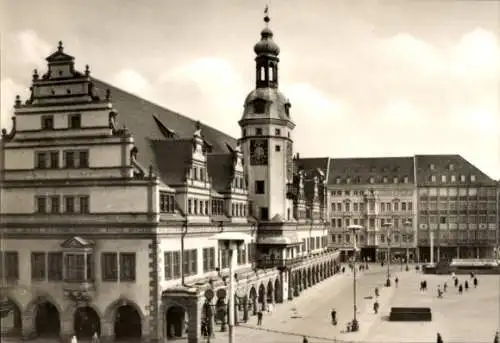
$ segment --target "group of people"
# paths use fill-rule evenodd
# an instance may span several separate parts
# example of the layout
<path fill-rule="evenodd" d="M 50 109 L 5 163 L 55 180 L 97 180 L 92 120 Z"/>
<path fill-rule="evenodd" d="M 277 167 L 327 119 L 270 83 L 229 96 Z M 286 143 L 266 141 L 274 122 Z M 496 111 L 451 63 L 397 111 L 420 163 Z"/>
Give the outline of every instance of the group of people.
<path fill-rule="evenodd" d="M 464 290 L 468 292 L 469 286 L 469 281 L 467 280 L 464 281 L 462 285 L 455 273 L 452 273 L 451 275 L 453 282 L 454 286 L 457 290 L 460 295 L 462 295 Z M 448 288 L 447 282 L 444 282 L 443 287 L 442 289 L 441 286 L 442 285 L 438 285 L 437 291 L 438 295 L 438 298 L 442 298 L 445 292 L 446 293 L 447 292 L 447 288 Z M 471 271 L 470 276 L 470 280 L 474 287 L 475 288 L 477 288 L 478 284 L 478 280 L 476 276 Z"/>

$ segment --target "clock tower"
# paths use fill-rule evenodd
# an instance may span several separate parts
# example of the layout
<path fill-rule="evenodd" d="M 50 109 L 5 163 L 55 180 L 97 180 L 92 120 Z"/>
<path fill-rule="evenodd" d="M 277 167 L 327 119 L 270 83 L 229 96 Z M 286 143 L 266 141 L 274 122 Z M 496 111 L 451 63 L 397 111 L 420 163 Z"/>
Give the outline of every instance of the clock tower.
<path fill-rule="evenodd" d="M 279 78 L 278 69 L 280 48 L 273 40 L 273 33 L 268 26 L 270 19 L 266 12 L 264 19 L 265 27 L 261 32 L 261 40 L 254 45 L 256 68 L 256 87 L 247 97 L 244 104 L 244 110 L 242 118 L 239 122 L 242 132 L 241 144 L 244 157 L 244 163 L 248 180 L 249 194 L 252 205 L 253 214 L 261 221 L 281 221 L 285 222 L 293 219 L 293 201 L 290 197 L 289 191 L 293 182 L 293 147 L 292 132 L 295 126 L 290 116 L 291 103 L 278 89 Z"/>

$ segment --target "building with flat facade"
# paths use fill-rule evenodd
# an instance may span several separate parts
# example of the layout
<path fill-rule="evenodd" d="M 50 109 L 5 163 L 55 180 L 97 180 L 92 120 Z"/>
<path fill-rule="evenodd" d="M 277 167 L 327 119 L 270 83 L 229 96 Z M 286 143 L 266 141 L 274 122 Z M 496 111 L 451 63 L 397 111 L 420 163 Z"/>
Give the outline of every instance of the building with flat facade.
<path fill-rule="evenodd" d="M 490 178 L 460 155 L 417 155 L 412 157 L 378 158 L 311 158 L 301 159 L 300 163 L 307 163 L 310 170 L 327 166 L 327 189 L 328 217 L 330 221 L 330 238 L 329 243 L 332 248 L 353 251 L 353 238 L 347 227 L 351 224 L 360 225 L 365 228 L 357 233 L 357 242 L 363 258 L 381 260 L 386 260 L 390 249 L 392 258 L 397 257 L 417 261 L 431 261 L 431 244 L 434 251 L 434 262 L 456 258 L 492 258 L 498 250 L 499 230 L 499 215 L 498 182 Z"/>
<path fill-rule="evenodd" d="M 241 232 L 251 236 L 253 240 L 238 252 L 236 275 L 237 320 L 245 320 L 269 303 L 279 303 L 300 295 L 302 290 L 332 275 L 339 254 L 327 248 L 328 227 L 325 171 L 300 167 L 294 154 L 291 104 L 278 88 L 279 47 L 275 43 L 266 17 L 266 25 L 254 50 L 256 54 L 256 85 L 245 100 L 243 116 L 239 122 L 243 136 L 237 140 L 212 128 L 132 95 L 92 77 L 88 65 L 82 73 L 76 69 L 74 58 L 65 52 L 62 43 L 47 59 L 48 68 L 44 73 L 33 72 L 30 98 L 24 101 L 17 97 L 15 101 L 12 131 L 2 131 L 1 208 L 2 250 L 0 256 L 1 292 L 10 310 L 2 320 L 2 334 L 25 337 L 53 336 L 86 338 L 97 332 L 102 340 L 138 339 L 148 341 L 175 339 L 187 334 L 189 342 L 199 342 L 200 322 L 225 326 L 227 305 L 228 252 L 210 237 L 221 232 Z"/>

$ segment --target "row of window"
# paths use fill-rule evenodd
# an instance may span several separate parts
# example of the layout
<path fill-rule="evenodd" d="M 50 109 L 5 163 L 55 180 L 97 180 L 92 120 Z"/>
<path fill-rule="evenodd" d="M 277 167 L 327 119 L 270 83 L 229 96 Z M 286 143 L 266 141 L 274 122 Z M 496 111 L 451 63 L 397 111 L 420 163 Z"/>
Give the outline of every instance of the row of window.
<path fill-rule="evenodd" d="M 175 203 L 175 196 L 172 194 L 164 192 L 160 192 L 159 198 L 160 202 L 160 209 L 159 207 L 160 212 L 165 213 L 174 213 L 176 208 Z"/>
<path fill-rule="evenodd" d="M 496 188 L 492 187 L 483 187 L 479 188 L 471 187 L 465 188 L 467 187 L 427 187 L 425 188 L 419 188 L 418 193 L 421 196 L 458 196 L 464 196 L 475 197 L 475 196 L 496 198 Z"/>
<path fill-rule="evenodd" d="M 380 212 L 390 212 L 409 211 L 413 211 L 413 202 L 393 202 L 395 203 L 387 202 L 388 203 L 380 202 Z M 361 212 L 365 211 L 365 204 L 356 202 L 352 203 L 352 208 L 350 202 L 338 202 L 331 204 L 331 208 L 332 212 L 351 212 L 351 208 L 355 212 Z"/>
<path fill-rule="evenodd" d="M 464 202 L 466 201 L 460 202 L 446 202 L 440 201 L 442 202 L 419 202 L 419 210 L 463 210 L 491 210 L 495 211 L 497 208 L 496 202 Z"/>
<path fill-rule="evenodd" d="M 205 167 L 199 166 L 193 166 L 190 170 L 190 178 L 195 180 L 202 181 L 208 181 L 208 177 L 207 170 Z"/>
<path fill-rule="evenodd" d="M 400 243 L 412 243 L 414 239 L 412 234 L 393 234 L 391 242 L 395 244 Z M 331 235 L 332 243 L 351 243 L 351 234 L 334 234 Z M 357 235 L 356 240 L 357 243 L 365 243 L 368 238 L 364 235 L 360 234 L 361 235 Z M 380 242 L 385 243 L 386 239 L 386 234 L 379 234 Z"/>
<path fill-rule="evenodd" d="M 73 129 L 79 129 L 82 127 L 81 124 L 81 115 L 79 114 L 69 114 L 68 117 L 68 128 Z M 42 130 L 53 130 L 54 128 L 54 116 L 52 115 L 43 115 L 41 118 L 41 126 Z"/>
<path fill-rule="evenodd" d="M 450 175 L 448 180 L 448 175 L 441 175 L 440 179 L 441 183 L 453 183 L 457 182 L 457 175 L 451 174 L 453 175 Z M 430 175 L 429 177 L 429 181 L 434 183 L 437 182 L 437 176 L 435 175 Z M 461 183 L 465 183 L 467 179 L 466 175 L 461 174 L 460 176 L 459 174 L 460 181 Z M 469 176 L 469 181 L 472 182 L 476 182 L 476 176 L 473 174 Z"/>
<path fill-rule="evenodd" d="M 209 215 L 209 209 L 210 209 L 208 200 L 188 199 L 188 215 Z M 231 216 L 236 217 L 243 217 L 247 215 L 247 204 L 241 202 L 231 203 Z M 220 199 L 212 199 L 212 215 L 223 215 L 225 211 L 224 210 L 224 200 Z"/>
<path fill-rule="evenodd" d="M 58 195 L 51 195 L 49 196 L 36 196 L 35 199 L 36 213 L 60 213 L 61 211 L 65 213 L 90 213 L 89 196 L 87 195 L 68 195 L 64 196 Z M 61 204 L 61 197 L 64 200 Z"/>
<path fill-rule="evenodd" d="M 359 176 L 357 176 L 352 178 L 347 176 L 344 180 L 340 177 L 336 177 L 335 179 L 335 183 L 338 184 L 344 183 L 349 184 L 353 183 L 357 184 L 361 184 L 365 181 Z M 397 184 L 403 182 L 401 183 L 408 184 L 409 182 L 409 177 L 407 176 L 403 176 L 402 178 L 398 177 L 393 177 L 392 179 L 392 183 Z M 373 177 L 369 177 L 367 181 L 371 184 L 375 184 L 377 180 L 377 178 Z M 381 182 L 385 184 L 389 183 L 389 177 L 385 176 L 381 177 Z"/>
<path fill-rule="evenodd" d="M 382 226 L 386 223 L 391 223 L 397 228 L 401 228 L 409 225 L 412 220 L 411 218 L 403 218 L 380 218 L 379 219 L 371 218 L 368 221 L 368 228 L 373 229 L 376 227 L 376 223 L 380 221 L 380 226 Z M 357 225 L 365 226 L 366 222 L 364 218 L 332 218 L 331 223 L 333 228 L 338 228 L 347 227 L 352 224 Z M 342 222 L 344 222 L 346 226 L 342 226 Z"/>
<path fill-rule="evenodd" d="M 441 230 L 438 232 L 434 232 L 434 239 L 447 240 L 447 239 L 454 240 L 458 239 L 467 240 L 467 239 L 474 240 L 481 239 L 485 240 L 486 239 L 495 240 L 497 234 L 495 230 L 483 231 L 447 230 L 445 231 Z M 430 231 L 426 230 L 419 230 L 418 236 L 420 240 L 430 240 Z"/>
<path fill-rule="evenodd" d="M 181 251 L 168 251 L 164 253 L 164 268 L 165 280 L 171 280 L 180 278 L 182 270 L 185 276 L 191 276 L 199 273 L 198 266 L 198 249 L 191 249 L 183 251 L 185 252 L 181 256 Z M 216 270 L 216 265 L 220 266 L 221 269 L 228 268 L 230 263 L 229 258 L 229 251 L 220 249 L 216 264 L 216 249 L 213 247 L 202 248 L 202 272 L 205 273 Z M 255 260 L 255 243 L 251 243 L 238 250 L 237 259 L 237 264 L 242 265 L 254 262 Z"/>
<path fill-rule="evenodd" d="M 31 279 L 34 281 L 61 281 L 74 282 L 95 281 L 95 263 L 93 254 L 89 253 L 37 252 L 31 252 Z M 132 282 L 136 280 L 136 257 L 135 253 L 102 252 L 101 255 L 101 277 L 102 281 L 123 281 Z M 0 277 L 10 280 L 19 280 L 19 252 L 7 251 L 0 254 Z"/>
<path fill-rule="evenodd" d="M 258 136 L 262 136 L 263 134 L 263 129 L 261 128 L 255 128 L 255 135 Z M 282 134 L 281 129 L 279 128 L 275 128 L 274 136 L 281 136 Z M 247 132 L 246 129 L 243 129 L 242 136 L 243 134 L 243 137 L 247 136 Z"/>
<path fill-rule="evenodd" d="M 64 150 L 63 153 L 63 167 L 68 169 L 73 168 L 89 168 L 89 154 L 87 150 Z M 35 155 L 35 164 L 37 169 L 56 169 L 60 167 L 60 151 L 51 150 L 49 151 L 37 151 Z"/>
<path fill-rule="evenodd" d="M 464 215 L 458 216 L 451 215 L 447 216 L 434 216 L 419 216 L 419 223 L 444 224 L 450 223 L 453 224 L 457 223 L 472 224 L 496 224 L 497 220 L 496 216 L 468 216 Z"/>

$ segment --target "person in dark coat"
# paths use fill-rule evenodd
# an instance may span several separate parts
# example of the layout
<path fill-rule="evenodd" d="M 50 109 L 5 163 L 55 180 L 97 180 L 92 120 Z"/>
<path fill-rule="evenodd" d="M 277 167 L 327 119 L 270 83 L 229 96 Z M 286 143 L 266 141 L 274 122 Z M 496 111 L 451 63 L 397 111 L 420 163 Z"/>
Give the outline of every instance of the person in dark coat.
<path fill-rule="evenodd" d="M 398 284 L 399 280 L 396 276 L 395 281 L 396 287 L 398 287 Z"/>
<path fill-rule="evenodd" d="M 477 287 L 478 283 L 478 281 L 476 277 L 474 277 L 473 281 L 475 289 Z"/>
<path fill-rule="evenodd" d="M 375 315 L 376 314 L 378 314 L 379 306 L 379 305 L 378 301 L 375 301 L 373 307 Z"/>
<path fill-rule="evenodd" d="M 443 343 L 443 340 L 440 334 L 441 333 L 437 333 L 437 341 L 435 342 L 439 343 Z"/>
<path fill-rule="evenodd" d="M 465 289 L 467 291 L 469 287 L 469 285 L 467 279 L 464 283 Z"/>
<path fill-rule="evenodd" d="M 460 294 L 462 294 L 463 290 L 463 286 L 460 284 L 458 288 L 459 295 Z"/>
<path fill-rule="evenodd" d="M 259 310 L 257 314 L 257 325 L 262 325 L 262 322 L 263 314 L 262 310 Z"/>
<path fill-rule="evenodd" d="M 459 282 L 457 277 L 456 279 L 455 277 L 454 283 L 455 287 L 458 287 Z"/>
<path fill-rule="evenodd" d="M 336 312 L 335 308 L 334 310 L 333 308 L 331 311 L 331 317 L 332 323 L 333 325 L 337 325 Z"/>
<path fill-rule="evenodd" d="M 303 336 L 303 341 L 302 342 L 304 343 L 308 343 L 308 340 L 306 336 Z"/>

